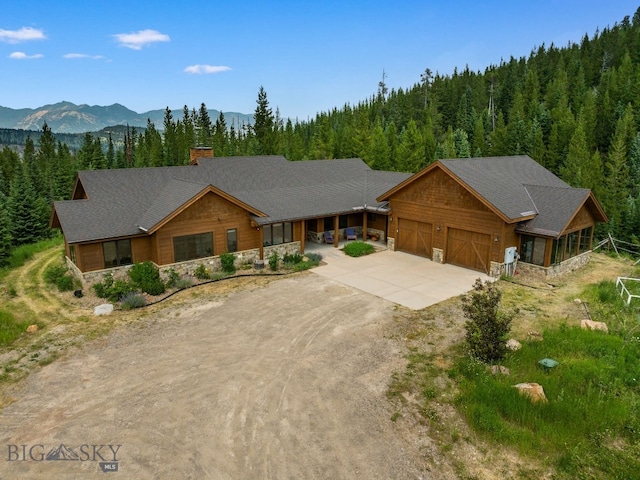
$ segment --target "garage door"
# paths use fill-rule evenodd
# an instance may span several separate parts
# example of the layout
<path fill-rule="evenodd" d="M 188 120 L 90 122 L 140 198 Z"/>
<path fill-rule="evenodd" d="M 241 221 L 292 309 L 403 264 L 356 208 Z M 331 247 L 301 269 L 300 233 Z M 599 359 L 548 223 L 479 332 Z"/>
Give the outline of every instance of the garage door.
<path fill-rule="evenodd" d="M 432 224 L 400 218 L 398 221 L 398 230 L 397 249 L 401 251 L 431 258 L 432 252 Z"/>
<path fill-rule="evenodd" d="M 463 230 L 449 228 L 447 242 L 446 263 L 447 263 L 488 273 L 490 265 L 491 241 L 490 235 Z"/>

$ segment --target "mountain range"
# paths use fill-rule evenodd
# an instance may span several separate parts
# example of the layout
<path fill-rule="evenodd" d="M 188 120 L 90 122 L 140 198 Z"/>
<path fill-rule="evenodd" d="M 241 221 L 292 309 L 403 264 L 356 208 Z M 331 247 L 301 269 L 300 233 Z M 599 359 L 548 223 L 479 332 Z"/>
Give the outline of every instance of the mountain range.
<path fill-rule="evenodd" d="M 45 121 L 54 133 L 74 133 L 95 132 L 111 126 L 122 125 L 128 125 L 134 127 L 146 127 L 148 118 L 158 130 L 162 130 L 165 113 L 165 109 L 153 110 L 142 113 L 135 112 L 118 103 L 108 106 L 102 106 L 78 105 L 64 101 L 58 103 L 47 105 L 33 109 L 29 108 L 15 109 L 0 106 L 0 128 L 40 131 Z M 228 127 L 234 125 L 237 130 L 243 125 L 253 124 L 253 115 L 234 112 L 223 112 Z M 214 123 L 219 117 L 220 111 L 213 109 L 208 109 L 209 116 Z M 183 110 L 172 110 L 173 120 L 179 120 L 183 118 Z"/>

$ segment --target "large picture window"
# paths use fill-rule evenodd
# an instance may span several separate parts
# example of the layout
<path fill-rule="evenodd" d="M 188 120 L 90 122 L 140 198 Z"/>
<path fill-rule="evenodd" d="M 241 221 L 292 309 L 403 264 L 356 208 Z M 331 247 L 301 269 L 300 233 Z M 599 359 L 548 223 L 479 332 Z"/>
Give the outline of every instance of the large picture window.
<path fill-rule="evenodd" d="M 587 227 L 587 228 L 567 234 L 561 237 L 553 242 L 553 249 L 551 263 L 554 264 L 558 264 L 579 254 L 589 251 L 592 245 L 592 227 Z"/>
<path fill-rule="evenodd" d="M 109 268 L 124 265 L 132 264 L 131 242 L 130 239 L 125 239 L 121 240 L 113 241 L 103 243 L 103 251 L 105 268 Z"/>
<path fill-rule="evenodd" d="M 546 239 L 538 237 L 523 235 L 521 241 L 520 252 L 521 260 L 524 262 L 542 266 L 544 265 L 544 260 L 546 248 Z"/>
<path fill-rule="evenodd" d="M 268 246 L 294 242 L 293 241 L 293 224 L 290 222 L 286 222 L 282 223 L 279 223 L 263 226 L 263 246 Z"/>
<path fill-rule="evenodd" d="M 213 234 L 210 232 L 206 233 L 176 237 L 173 238 L 174 248 L 174 261 L 179 262 L 211 256 L 213 256 Z"/>

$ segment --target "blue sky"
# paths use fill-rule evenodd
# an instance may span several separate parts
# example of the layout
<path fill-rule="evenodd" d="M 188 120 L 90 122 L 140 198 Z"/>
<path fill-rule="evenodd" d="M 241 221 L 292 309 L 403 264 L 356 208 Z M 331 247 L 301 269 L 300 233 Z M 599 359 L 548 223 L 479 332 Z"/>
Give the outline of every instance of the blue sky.
<path fill-rule="evenodd" d="M 356 103 L 375 94 L 384 69 L 388 88 L 408 88 L 418 81 L 426 68 L 448 75 L 456 68 L 478 70 L 512 57 L 528 56 L 533 48 L 543 44 L 565 45 L 634 14 L 640 2 L 623 0 L 520 0 L 458 1 L 454 0 L 302 1 L 172 1 L 69 0 L 20 2 L 0 0 L 0 107 L 32 108 L 65 100 L 78 104 L 105 105 L 119 103 L 139 113 L 155 109 L 198 108 L 203 101 L 209 108 L 253 114 L 260 85 L 265 87 L 271 108 L 280 110 L 281 116 L 306 120 L 321 111 Z"/>

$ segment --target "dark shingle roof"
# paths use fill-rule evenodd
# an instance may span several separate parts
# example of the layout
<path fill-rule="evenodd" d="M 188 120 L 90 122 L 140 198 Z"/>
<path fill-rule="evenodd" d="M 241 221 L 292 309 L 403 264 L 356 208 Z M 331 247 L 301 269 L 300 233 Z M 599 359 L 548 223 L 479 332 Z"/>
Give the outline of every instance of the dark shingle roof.
<path fill-rule="evenodd" d="M 495 157 L 464 159 L 441 160 L 441 164 L 502 213 L 506 218 L 513 220 L 537 213 L 536 207 L 524 185 L 535 185 L 571 189 L 571 187 L 555 175 L 527 156 L 509 156 L 507 157 Z"/>
<path fill-rule="evenodd" d="M 364 206 L 371 209 L 384 207 L 387 202 L 377 202 L 376 197 L 410 176 L 403 173 L 372 171 L 361 159 L 326 160 L 291 162 L 280 156 L 256 157 L 220 157 L 199 159 L 199 165 L 172 167 L 86 171 L 79 172 L 78 176 L 89 199 L 55 202 L 55 209 L 68 243 L 76 243 L 135 235 L 151 229 L 207 188 L 213 186 L 265 215 L 255 219 L 262 224 L 345 213 Z"/>

